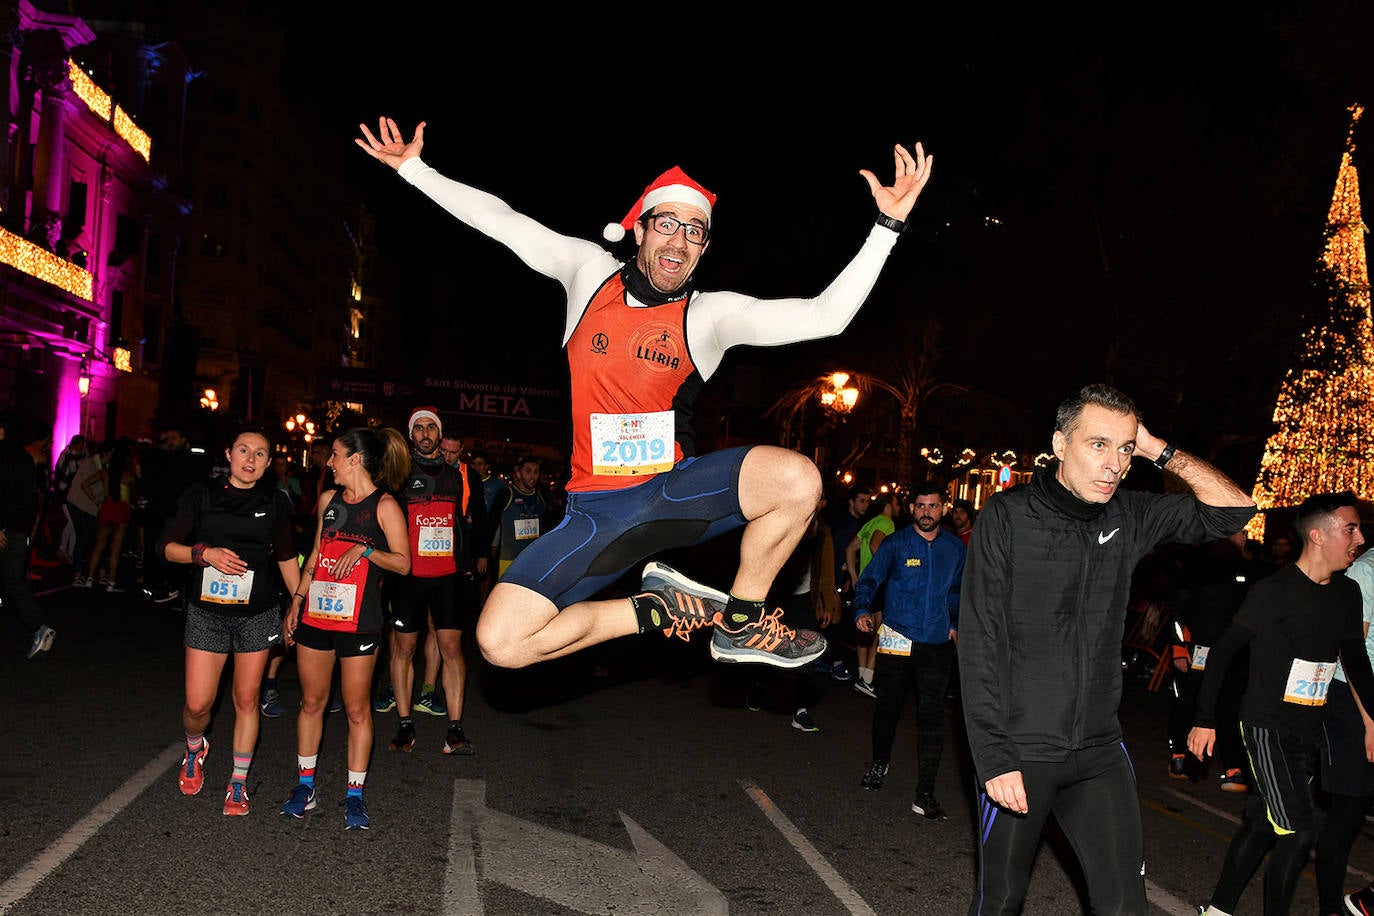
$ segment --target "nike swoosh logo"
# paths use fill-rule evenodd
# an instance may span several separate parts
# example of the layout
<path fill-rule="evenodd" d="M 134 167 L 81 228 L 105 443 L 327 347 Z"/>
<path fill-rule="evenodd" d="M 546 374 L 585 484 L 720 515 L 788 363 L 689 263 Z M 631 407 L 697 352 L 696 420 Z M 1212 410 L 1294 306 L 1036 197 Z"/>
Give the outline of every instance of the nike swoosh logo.
<path fill-rule="evenodd" d="M 367 643 L 359 646 L 359 651 L 367 651 L 371 649 L 375 644 L 373 643 Z"/>
<path fill-rule="evenodd" d="M 266 513 L 265 511 L 261 512 L 255 512 L 253 517 L 258 518 L 265 517 Z"/>
<path fill-rule="evenodd" d="M 1114 528 L 1112 532 L 1104 534 L 1100 532 L 1098 538 L 1099 545 L 1107 544 L 1106 543 L 1111 540 L 1120 529 L 1119 528 Z"/>

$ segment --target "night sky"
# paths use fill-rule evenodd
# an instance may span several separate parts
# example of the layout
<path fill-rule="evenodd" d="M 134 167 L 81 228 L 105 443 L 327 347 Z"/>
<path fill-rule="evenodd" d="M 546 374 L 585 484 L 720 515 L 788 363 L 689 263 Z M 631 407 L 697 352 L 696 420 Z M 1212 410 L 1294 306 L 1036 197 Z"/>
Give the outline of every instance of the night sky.
<path fill-rule="evenodd" d="M 1086 381 L 1109 380 L 1136 398 L 1149 425 L 1248 476 L 1259 458 L 1276 390 L 1304 325 L 1320 312 L 1312 282 L 1352 101 L 1374 106 L 1374 18 L 1367 5 L 1259 3 L 1232 17 L 1154 4 L 1140 21 L 998 16 L 983 7 L 962 22 L 886 7 L 857 12 L 843 24 L 771 19 L 759 27 L 690 27 L 691 11 L 675 8 L 673 22 L 628 15 L 614 24 L 484 14 L 479 19 L 372 12 L 340 24 L 346 39 L 327 39 L 285 14 L 291 55 L 284 83 L 346 145 L 361 121 L 390 113 L 408 132 L 419 118 L 428 121 L 425 159 L 440 171 L 488 190 L 559 231 L 591 238 L 622 215 L 651 177 L 677 163 L 718 195 L 713 246 L 697 272 L 697 285 L 775 297 L 818 293 L 860 245 L 874 210 L 860 167 L 891 179 L 891 144 L 921 140 L 936 159 L 933 178 L 872 297 L 842 338 L 770 351 L 735 352 L 709 388 L 726 383 L 732 364 L 757 366 L 775 389 L 833 368 L 869 369 L 936 318 L 944 329 L 937 378 L 971 387 L 968 397 L 929 405 L 921 441 L 1018 447 L 1047 445 L 1055 403 Z M 359 150 L 347 173 L 379 215 L 379 236 L 401 286 L 398 298 L 419 329 L 432 328 L 435 310 L 459 311 L 471 329 L 424 359 L 470 366 L 474 375 L 511 373 L 510 362 L 560 374 L 561 290 L 493 243 L 454 221 Z M 315 67 L 329 67 L 336 92 L 297 88 Z M 1370 161 L 1372 113 L 1357 136 L 1360 166 Z"/>

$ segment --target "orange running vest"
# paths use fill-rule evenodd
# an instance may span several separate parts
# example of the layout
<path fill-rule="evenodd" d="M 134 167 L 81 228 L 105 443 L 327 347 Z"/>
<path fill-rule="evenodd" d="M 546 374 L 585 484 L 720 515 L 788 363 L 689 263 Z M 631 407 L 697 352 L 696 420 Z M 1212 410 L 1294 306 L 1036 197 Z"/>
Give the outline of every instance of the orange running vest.
<path fill-rule="evenodd" d="M 679 439 L 674 401 L 696 369 L 688 351 L 685 329 L 686 298 L 653 307 L 632 307 L 626 304 L 624 283 L 618 273 L 609 278 L 589 303 L 566 347 L 570 370 L 573 442 L 569 492 L 626 489 L 668 469 L 684 457 Z"/>

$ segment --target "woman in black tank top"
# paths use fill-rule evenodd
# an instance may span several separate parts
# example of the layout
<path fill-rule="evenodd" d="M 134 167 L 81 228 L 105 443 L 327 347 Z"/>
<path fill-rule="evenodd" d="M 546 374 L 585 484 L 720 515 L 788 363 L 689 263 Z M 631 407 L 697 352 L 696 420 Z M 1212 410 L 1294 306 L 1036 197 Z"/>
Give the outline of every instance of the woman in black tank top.
<path fill-rule="evenodd" d="M 232 694 L 235 713 L 232 747 L 233 769 L 223 809 L 225 816 L 248 814 L 247 774 L 259 734 L 258 690 L 272 644 L 279 641 L 283 583 L 288 593 L 299 590 L 300 567 L 290 529 L 292 507 L 287 499 L 262 480 L 270 461 L 270 442 L 260 430 L 244 429 L 226 451 L 230 471 L 223 481 L 194 483 L 179 496 L 176 513 L 162 530 L 156 549 L 170 563 L 193 565 L 188 582 L 185 630 L 185 700 L 182 715 L 188 749 L 178 775 L 179 789 L 188 796 L 201 792 L 208 741 L 204 738 L 227 659 L 233 654 Z"/>
<path fill-rule="evenodd" d="M 397 430 L 356 428 L 336 437 L 328 464 L 338 488 L 321 496 L 315 542 L 282 627 L 288 645 L 295 644 L 302 699 L 297 728 L 299 782 L 282 808 L 282 813 L 298 817 L 315 807 L 314 776 L 335 661 L 340 667 L 341 693 L 349 723 L 347 758 L 348 788 L 345 803 L 346 829 L 367 829 L 370 824 L 362 794 L 373 738 L 371 686 L 382 625 L 380 590 L 383 573 L 409 574 L 411 562 L 405 512 L 386 489 L 396 490 L 409 475 L 409 445 Z"/>

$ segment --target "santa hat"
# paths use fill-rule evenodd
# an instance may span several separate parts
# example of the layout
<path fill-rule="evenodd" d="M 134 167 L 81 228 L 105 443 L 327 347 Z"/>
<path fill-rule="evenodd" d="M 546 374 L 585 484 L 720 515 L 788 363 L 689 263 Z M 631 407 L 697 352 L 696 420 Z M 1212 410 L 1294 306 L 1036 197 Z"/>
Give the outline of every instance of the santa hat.
<path fill-rule="evenodd" d="M 410 416 L 407 427 L 407 433 L 413 430 L 417 421 L 421 419 L 432 419 L 438 428 L 442 436 L 442 422 L 434 407 L 425 406 L 416 408 Z"/>
<path fill-rule="evenodd" d="M 646 187 L 641 197 L 618 224 L 612 223 L 604 227 L 603 236 L 608 242 L 620 242 L 644 213 L 662 202 L 675 202 L 688 204 L 705 211 L 708 227 L 712 209 L 717 197 L 691 178 L 677 165 L 662 174 Z"/>

